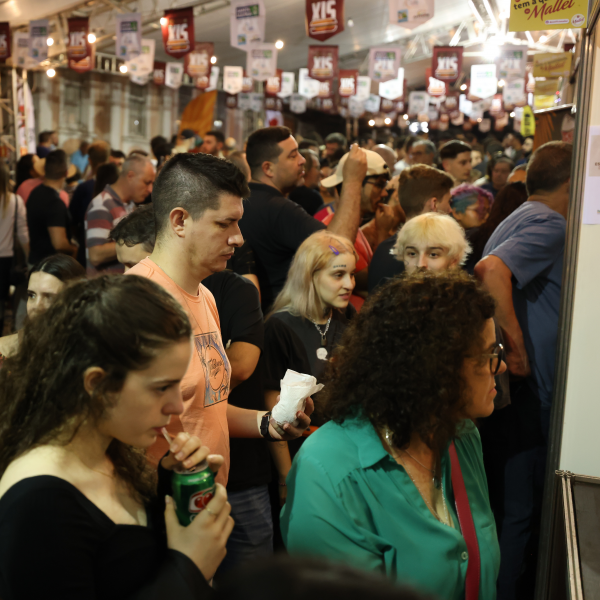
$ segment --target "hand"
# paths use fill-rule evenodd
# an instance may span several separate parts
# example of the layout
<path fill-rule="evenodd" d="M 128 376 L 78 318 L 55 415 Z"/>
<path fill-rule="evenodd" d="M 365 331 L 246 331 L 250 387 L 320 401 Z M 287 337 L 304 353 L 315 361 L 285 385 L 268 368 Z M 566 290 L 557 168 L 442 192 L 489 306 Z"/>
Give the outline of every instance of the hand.
<path fill-rule="evenodd" d="M 350 149 L 349 154 L 343 169 L 343 179 L 344 183 L 356 182 L 362 186 L 362 183 L 366 176 L 367 170 L 367 156 L 364 150 L 360 148 L 357 144 L 353 144 Z"/>
<path fill-rule="evenodd" d="M 185 470 L 190 469 L 206 460 L 214 473 L 216 473 L 225 460 L 221 455 L 211 454 L 209 448 L 202 445 L 200 439 L 196 436 L 192 436 L 186 432 L 180 432 L 172 441 L 169 454 L 162 459 L 161 463 L 162 467 L 168 470 L 173 470 L 177 468 Z"/>
<path fill-rule="evenodd" d="M 273 418 L 270 419 L 269 432 L 274 439 L 285 441 L 289 441 L 300 437 L 305 430 L 309 427 L 311 421 L 309 417 L 314 412 L 314 404 L 311 397 L 309 397 L 306 402 L 304 412 L 299 411 L 295 414 L 298 421 L 298 425 L 294 426 L 290 423 L 285 423 L 282 428 Z M 279 401 L 279 395 L 276 400 Z"/>
<path fill-rule="evenodd" d="M 227 494 L 225 488 L 220 484 L 216 484 L 215 494 L 204 510 L 186 527 L 180 525 L 175 510 L 173 499 L 167 495 L 166 500 L 165 519 L 168 547 L 186 555 L 195 563 L 207 581 L 212 578 L 226 554 L 226 544 L 235 523 L 230 515 L 231 506 L 227 501 Z"/>
<path fill-rule="evenodd" d="M 378 237 L 382 240 L 384 240 L 391 235 L 391 231 L 399 224 L 396 221 L 396 214 L 393 208 L 387 204 L 379 203 L 376 208 L 375 219 L 376 228 L 378 233 Z"/>
<path fill-rule="evenodd" d="M 516 350 L 511 350 L 507 348 L 506 351 L 506 363 L 511 379 L 517 379 L 524 378 L 530 375 L 531 371 L 527 355 L 521 353 Z"/>
<path fill-rule="evenodd" d="M 282 507 L 285 505 L 287 497 L 287 487 L 285 484 L 285 480 L 284 483 L 279 482 L 279 499 L 280 507 Z"/>

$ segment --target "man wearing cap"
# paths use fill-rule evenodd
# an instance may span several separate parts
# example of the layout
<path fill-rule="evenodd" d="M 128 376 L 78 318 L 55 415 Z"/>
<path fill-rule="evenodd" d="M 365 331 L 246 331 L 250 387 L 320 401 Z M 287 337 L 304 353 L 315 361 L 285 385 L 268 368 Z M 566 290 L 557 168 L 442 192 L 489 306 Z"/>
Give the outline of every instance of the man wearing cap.
<path fill-rule="evenodd" d="M 244 205 L 244 215 L 239 224 L 243 236 L 254 252 L 261 292 L 263 312 L 268 310 L 285 283 L 289 267 L 297 249 L 305 239 L 325 226 L 308 215 L 304 209 L 285 197 L 293 190 L 304 175 L 305 160 L 299 152 L 296 141 L 287 127 L 278 126 L 260 129 L 249 136 L 246 152 L 252 178 L 250 184 L 251 195 Z M 343 189 L 335 215 L 327 228 L 333 232 L 354 241 L 359 227 L 361 186 L 366 173 L 366 155 L 357 146 L 353 146 L 346 161 Z"/>

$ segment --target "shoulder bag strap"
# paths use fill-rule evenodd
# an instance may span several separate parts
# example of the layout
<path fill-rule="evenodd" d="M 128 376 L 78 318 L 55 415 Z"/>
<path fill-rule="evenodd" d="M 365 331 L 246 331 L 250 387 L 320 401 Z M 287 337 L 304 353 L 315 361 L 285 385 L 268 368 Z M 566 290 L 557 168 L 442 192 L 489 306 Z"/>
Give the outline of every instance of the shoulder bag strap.
<path fill-rule="evenodd" d="M 465 588 L 466 594 L 466 600 L 478 600 L 480 583 L 480 557 L 479 548 L 476 531 L 469 503 L 468 497 L 457 454 L 454 442 L 452 442 L 449 447 L 449 451 L 451 463 L 451 476 L 457 511 L 462 533 L 466 543 L 469 557 L 467 571 Z"/>

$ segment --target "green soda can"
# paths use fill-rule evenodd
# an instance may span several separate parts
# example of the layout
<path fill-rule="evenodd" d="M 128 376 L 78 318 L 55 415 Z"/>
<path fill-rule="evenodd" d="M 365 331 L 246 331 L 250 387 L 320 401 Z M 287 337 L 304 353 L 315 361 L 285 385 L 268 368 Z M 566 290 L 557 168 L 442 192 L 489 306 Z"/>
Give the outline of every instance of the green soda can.
<path fill-rule="evenodd" d="M 177 516 L 181 525 L 188 526 L 200 512 L 204 509 L 215 494 L 215 481 L 213 473 L 210 469 L 206 460 L 198 464 L 193 469 L 181 471 L 175 470 L 172 475 L 172 485 L 173 499 L 175 503 Z"/>

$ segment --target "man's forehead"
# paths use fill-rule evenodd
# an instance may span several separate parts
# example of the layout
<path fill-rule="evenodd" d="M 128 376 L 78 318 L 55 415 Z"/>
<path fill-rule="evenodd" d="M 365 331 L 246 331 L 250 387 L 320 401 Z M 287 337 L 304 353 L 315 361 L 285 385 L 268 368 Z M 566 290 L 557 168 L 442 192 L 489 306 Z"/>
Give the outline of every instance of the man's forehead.
<path fill-rule="evenodd" d="M 215 209 L 207 209 L 206 213 L 211 213 L 213 217 L 222 218 L 240 219 L 244 211 L 242 198 L 236 195 L 227 193 L 222 193 L 219 198 L 219 206 Z"/>
<path fill-rule="evenodd" d="M 294 137 L 290 135 L 290 137 L 278 143 L 278 145 L 282 147 L 284 150 L 290 151 L 298 148 L 298 144 Z"/>

